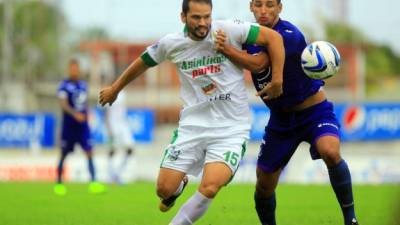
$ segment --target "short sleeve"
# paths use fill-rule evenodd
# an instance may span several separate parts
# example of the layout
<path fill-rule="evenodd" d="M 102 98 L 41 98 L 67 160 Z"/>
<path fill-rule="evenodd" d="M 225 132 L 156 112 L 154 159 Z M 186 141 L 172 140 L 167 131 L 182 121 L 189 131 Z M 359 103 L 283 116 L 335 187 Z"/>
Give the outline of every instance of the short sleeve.
<path fill-rule="evenodd" d="M 230 34 L 234 39 L 238 41 L 240 45 L 243 44 L 253 45 L 256 41 L 260 31 L 260 27 L 258 24 L 254 23 L 245 22 L 238 20 L 226 20 L 228 21 L 224 21 L 225 25 L 224 30 Z"/>
<path fill-rule="evenodd" d="M 57 91 L 57 97 L 61 99 L 66 99 L 68 97 L 68 93 L 65 87 L 64 82 L 62 82 L 59 87 Z"/>
<path fill-rule="evenodd" d="M 167 46 L 165 42 L 166 42 L 165 38 L 162 39 L 156 43 L 146 48 L 146 51 L 141 55 L 141 59 L 145 62 L 146 65 L 152 67 L 157 65 L 162 62 L 167 58 L 166 53 L 166 46 Z"/>

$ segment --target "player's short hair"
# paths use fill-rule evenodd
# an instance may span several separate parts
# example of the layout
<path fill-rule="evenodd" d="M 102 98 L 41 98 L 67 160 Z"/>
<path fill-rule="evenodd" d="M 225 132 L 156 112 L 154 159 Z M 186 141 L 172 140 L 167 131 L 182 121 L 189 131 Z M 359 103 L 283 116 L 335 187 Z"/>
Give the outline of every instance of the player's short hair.
<path fill-rule="evenodd" d="M 182 12 L 186 15 L 189 10 L 189 4 L 190 2 L 205 3 L 211 6 L 212 9 L 212 0 L 183 0 L 182 5 Z"/>
<path fill-rule="evenodd" d="M 279 4 L 281 3 L 281 0 L 276 0 L 278 5 Z M 250 0 L 253 1 L 255 0 Z"/>
<path fill-rule="evenodd" d="M 73 58 L 72 57 L 69 61 L 69 65 L 73 65 L 78 64 L 79 66 L 79 61 L 77 59 Z"/>

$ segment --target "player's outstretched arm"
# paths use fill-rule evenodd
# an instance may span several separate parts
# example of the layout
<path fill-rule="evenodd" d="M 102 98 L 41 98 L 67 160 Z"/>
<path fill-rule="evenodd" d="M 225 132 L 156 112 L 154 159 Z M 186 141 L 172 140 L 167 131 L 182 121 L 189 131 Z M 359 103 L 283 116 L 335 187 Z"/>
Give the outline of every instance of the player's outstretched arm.
<path fill-rule="evenodd" d="M 283 70 L 285 59 L 285 51 L 284 46 L 283 39 L 279 33 L 269 28 L 260 25 L 260 32 L 256 40 L 256 44 L 259 45 L 266 46 L 269 54 L 271 67 L 272 67 L 272 79 L 270 83 L 262 90 L 257 94 L 260 96 L 267 95 L 262 98 L 266 99 L 270 99 L 278 97 L 282 94 L 283 90 L 282 86 L 283 82 Z"/>
<path fill-rule="evenodd" d="M 247 53 L 246 51 L 242 51 L 234 47 L 226 42 L 227 37 L 224 31 L 217 31 L 215 42 L 215 46 L 216 50 L 220 52 L 230 59 L 233 63 L 242 67 L 252 72 L 258 73 L 263 71 L 269 64 L 269 59 L 267 54 L 262 52 L 256 55 L 252 55 Z"/>
<path fill-rule="evenodd" d="M 149 68 L 141 58 L 137 58 L 111 85 L 104 88 L 100 91 L 99 96 L 99 103 L 103 106 L 107 104 L 107 103 L 111 105 L 115 101 L 117 97 L 119 92 L 129 83 L 134 80 L 142 74 Z"/>

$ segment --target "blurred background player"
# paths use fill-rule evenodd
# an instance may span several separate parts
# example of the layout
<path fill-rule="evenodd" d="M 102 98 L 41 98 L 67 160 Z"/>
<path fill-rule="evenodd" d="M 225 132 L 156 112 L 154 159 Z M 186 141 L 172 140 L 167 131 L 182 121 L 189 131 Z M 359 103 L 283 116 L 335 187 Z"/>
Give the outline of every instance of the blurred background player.
<path fill-rule="evenodd" d="M 80 79 L 80 69 L 78 61 L 72 58 L 69 63 L 69 78 L 62 81 L 57 91 L 57 95 L 60 100 L 63 115 L 61 133 L 61 155 L 57 169 L 57 183 L 54 188 L 55 195 L 65 195 L 67 190 L 63 183 L 63 179 L 62 179 L 64 163 L 68 154 L 74 151 L 75 144 L 79 144 L 85 153 L 88 161 L 88 168 L 90 175 L 91 182 L 88 189 L 92 193 L 99 193 L 104 192 L 105 188 L 102 184 L 96 182 L 96 174 L 93 159 L 93 148 L 90 142 L 90 131 L 88 121 L 88 91 L 86 82 Z"/>
<path fill-rule="evenodd" d="M 260 149 L 257 165 L 257 181 L 254 199 L 258 216 L 262 224 L 276 225 L 275 214 L 276 204 L 275 191 L 281 172 L 286 165 L 301 142 L 305 141 L 311 144 L 310 151 L 312 159 L 323 159 L 328 168 L 330 181 L 342 210 L 345 225 L 358 225 L 355 214 L 351 178 L 348 166 L 340 155 L 339 125 L 333 110 L 333 104 L 326 99 L 326 95 L 322 89 L 324 82 L 320 80 L 315 80 L 306 76 L 301 67 L 300 55 L 306 46 L 306 41 L 300 30 L 289 22 L 280 19 L 279 15 L 282 10 L 282 4 L 280 0 L 251 0 L 250 9 L 259 24 L 273 29 L 280 33 L 283 38 L 285 47 L 285 61 L 283 83 L 283 93 L 280 97 L 270 100 L 262 98 L 264 102 L 270 109 L 271 114 Z M 246 66 L 252 58 L 230 46 L 226 46 L 218 49 L 234 61 L 253 71 L 252 67 Z M 255 87 L 258 91 L 271 83 L 271 66 L 260 73 L 252 72 L 252 77 Z M 243 45 L 247 52 L 254 55 L 268 51 L 264 47 L 253 45 Z M 218 34 L 223 43 L 224 34 Z"/>
<path fill-rule="evenodd" d="M 149 68 L 169 59 L 176 64 L 181 79 L 181 95 L 184 105 L 180 115 L 179 126 L 170 145 L 166 149 L 161 164 L 157 184 L 157 194 L 161 199 L 160 210 L 164 212 L 170 209 L 174 204 L 176 199 L 182 192 L 187 183 L 187 174 L 197 175 L 202 171 L 202 176 L 198 190 L 186 201 L 172 220 L 170 225 L 189 225 L 197 221 L 207 210 L 219 191 L 232 179 L 245 152 L 250 126 L 250 115 L 242 68 L 234 64 L 221 54 L 215 51 L 214 41 L 215 31 L 224 30 L 232 36 L 231 42 L 239 49 L 243 43 L 256 43 L 268 47 L 274 67 L 273 76 L 277 81 L 281 81 L 284 57 L 283 43 L 279 34 L 270 29 L 239 21 L 212 21 L 212 0 L 183 0 L 182 6 L 181 19 L 185 26 L 185 31 L 164 36 L 158 43 L 148 47 L 141 57 L 134 61 L 113 84 L 103 89 L 100 93 L 99 103 L 103 105 L 108 103 L 112 104 L 118 96 L 119 91 Z M 265 90 L 271 98 L 279 96 L 282 92 L 282 82 L 277 82 Z"/>
<path fill-rule="evenodd" d="M 118 184 L 122 183 L 121 176 L 125 170 L 131 157 L 134 152 L 134 140 L 130 129 L 127 115 L 126 100 L 126 96 L 125 91 L 121 91 L 118 96 L 117 100 L 110 106 L 105 106 L 105 121 L 108 135 L 109 143 L 110 147 L 108 157 L 108 170 L 111 181 Z M 116 151 L 124 149 L 125 151 L 122 161 L 118 164 L 115 165 Z"/>

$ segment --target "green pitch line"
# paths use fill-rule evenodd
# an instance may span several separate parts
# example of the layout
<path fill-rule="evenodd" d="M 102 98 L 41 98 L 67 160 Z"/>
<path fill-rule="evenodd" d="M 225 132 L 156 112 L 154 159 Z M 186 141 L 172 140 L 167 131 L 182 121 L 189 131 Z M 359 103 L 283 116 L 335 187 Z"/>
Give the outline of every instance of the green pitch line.
<path fill-rule="evenodd" d="M 68 192 L 65 196 L 56 196 L 53 192 L 53 184 L 43 183 L 0 183 L 0 225 L 163 225 L 168 223 L 184 200 L 188 198 L 195 190 L 195 185 L 189 186 L 183 195 L 178 199 L 175 207 L 167 213 L 158 212 L 158 199 L 155 194 L 155 186 L 151 183 L 140 183 L 121 186 L 109 186 L 107 194 L 95 195 L 88 193 L 86 184 L 67 184 Z M 278 203 L 277 219 L 279 225 L 342 225 L 342 220 L 339 207 L 329 185 L 280 185 L 277 191 Z M 400 225 L 399 207 L 400 197 L 400 185 L 365 185 L 354 187 L 357 214 L 361 225 Z M 254 208 L 253 197 L 254 185 L 244 185 L 232 184 L 221 191 L 206 214 L 197 224 L 202 225 L 259 225 Z"/>

